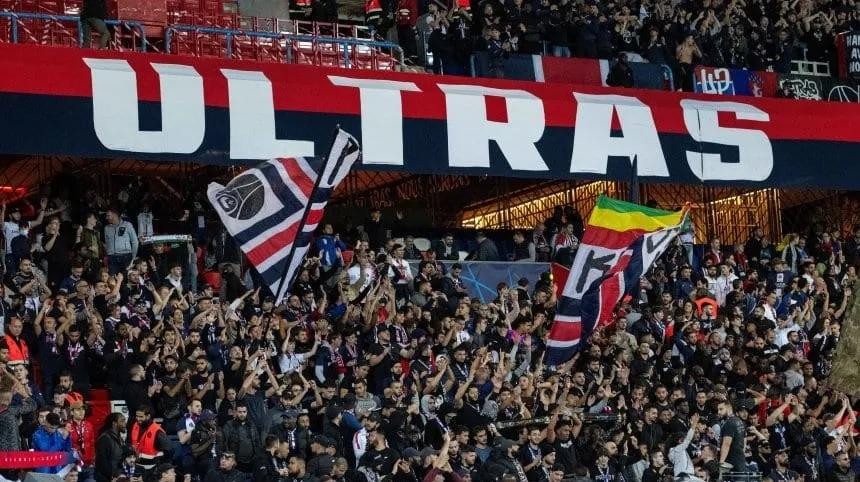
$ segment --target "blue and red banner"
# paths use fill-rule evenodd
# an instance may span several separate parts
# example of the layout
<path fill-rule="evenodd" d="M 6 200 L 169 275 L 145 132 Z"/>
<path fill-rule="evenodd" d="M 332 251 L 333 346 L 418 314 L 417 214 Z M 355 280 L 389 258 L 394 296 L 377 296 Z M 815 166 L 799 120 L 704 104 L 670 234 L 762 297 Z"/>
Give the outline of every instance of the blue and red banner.
<path fill-rule="evenodd" d="M 485 52 L 479 52 L 473 55 L 474 76 L 491 78 L 501 74 L 504 79 L 597 86 L 607 86 L 606 79 L 615 60 L 555 57 L 539 55 L 511 54 L 505 57 L 500 68 L 495 72 L 490 69 L 489 55 Z M 671 70 L 667 66 L 642 62 L 628 62 L 633 73 L 634 88 L 665 90 L 672 90 Z"/>
<path fill-rule="evenodd" d="M 442 174 L 554 179 L 628 179 L 634 168 L 643 181 L 770 187 L 804 187 L 860 189 L 860 177 L 847 175 L 860 155 L 859 105 L 744 97 L 733 98 L 639 89 L 617 89 L 598 86 L 331 69 L 307 66 L 21 45 L 0 45 L 0 150 L 1 154 L 74 156 L 88 158 L 115 158 L 224 165 L 252 165 L 277 157 L 309 157 L 326 152 L 331 130 L 337 125 L 359 137 L 364 153 L 359 169 L 403 171 L 418 174 Z"/>
<path fill-rule="evenodd" d="M 733 95 L 759 97 L 775 97 L 777 92 L 777 82 L 778 74 L 772 72 L 752 71 L 744 69 L 733 69 L 698 66 L 694 70 L 693 84 L 695 92 L 700 93 L 726 95 Z"/>

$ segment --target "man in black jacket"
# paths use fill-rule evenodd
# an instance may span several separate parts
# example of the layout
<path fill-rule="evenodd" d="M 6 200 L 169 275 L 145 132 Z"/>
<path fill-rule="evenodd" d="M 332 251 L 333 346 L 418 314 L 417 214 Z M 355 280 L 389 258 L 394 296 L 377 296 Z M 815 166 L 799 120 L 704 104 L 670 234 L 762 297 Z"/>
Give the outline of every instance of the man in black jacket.
<path fill-rule="evenodd" d="M 617 61 L 611 68 L 606 80 L 608 86 L 619 87 L 631 88 L 634 84 L 633 72 L 628 64 L 626 54 L 622 53 L 617 56 Z"/>
<path fill-rule="evenodd" d="M 126 451 L 127 450 L 120 434 L 123 430 L 126 424 L 126 419 L 124 415 L 120 413 L 111 413 L 108 417 L 105 423 L 106 428 L 96 441 L 95 464 L 95 478 L 97 482 L 109 482 L 118 474 Z"/>
<path fill-rule="evenodd" d="M 265 448 L 265 453 L 259 458 L 254 476 L 254 482 L 267 482 L 271 481 L 278 482 L 285 480 L 288 475 L 288 462 L 286 459 L 279 457 L 280 442 L 276 435 L 270 435 L 266 437 Z"/>
<path fill-rule="evenodd" d="M 517 454 L 519 447 L 516 442 L 508 439 L 500 439 L 496 447 L 494 447 L 487 461 L 484 466 L 482 480 L 501 480 L 506 475 L 515 477 L 517 482 L 527 482 L 527 477 L 525 471 L 520 463 L 517 459 Z"/>
<path fill-rule="evenodd" d="M 259 430 L 252 424 L 248 418 L 248 410 L 247 405 L 240 401 L 237 405 L 234 418 L 226 424 L 223 430 L 224 449 L 235 454 L 238 470 L 246 474 L 254 473 L 253 462 L 263 453 L 263 449 Z"/>
<path fill-rule="evenodd" d="M 224 451 L 221 456 L 218 468 L 214 468 L 209 471 L 204 479 L 204 482 L 242 482 L 246 480 L 245 474 L 236 469 L 237 465 L 236 457 L 235 453 Z M 273 481 L 278 479 L 269 479 Z"/>

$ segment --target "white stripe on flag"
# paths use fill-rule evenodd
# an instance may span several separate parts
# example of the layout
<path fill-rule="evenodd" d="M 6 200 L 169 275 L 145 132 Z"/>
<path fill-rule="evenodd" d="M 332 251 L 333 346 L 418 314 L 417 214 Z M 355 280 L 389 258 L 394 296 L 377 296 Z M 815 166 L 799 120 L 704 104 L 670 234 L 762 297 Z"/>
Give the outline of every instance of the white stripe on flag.
<path fill-rule="evenodd" d="M 532 55 L 534 75 L 534 80 L 537 82 L 545 82 L 545 77 L 542 60 L 542 56 L 538 55 Z"/>
<path fill-rule="evenodd" d="M 579 316 L 573 316 L 560 314 L 556 314 L 555 318 L 553 319 L 557 322 L 565 322 L 569 323 L 576 322 L 581 322 L 581 317 Z"/>
<path fill-rule="evenodd" d="M 308 178 L 312 180 L 316 180 L 318 174 L 316 173 L 308 162 L 306 158 L 300 157 L 295 159 L 298 166 L 305 174 Z"/>
<path fill-rule="evenodd" d="M 289 175 L 286 170 L 282 162 L 276 159 L 268 162 L 277 168 L 276 169 L 280 177 L 284 183 L 300 202 L 304 205 L 309 201 L 306 195 Z M 315 174 L 309 178 L 314 182 L 316 178 Z M 297 158 L 296 160 L 299 165 L 301 165 L 301 163 L 297 161 L 302 158 Z M 289 160 L 286 157 L 285 160 Z"/>
<path fill-rule="evenodd" d="M 264 242 L 270 239 L 275 235 L 285 230 L 291 225 L 300 221 L 302 215 L 302 211 L 298 211 L 274 226 L 264 231 L 257 236 L 243 244 L 241 247 L 244 252 L 249 252 L 257 247 Z"/>
<path fill-rule="evenodd" d="M 578 345 L 580 341 L 580 338 L 576 338 L 578 339 L 568 341 L 564 341 L 554 340 L 548 339 L 546 343 L 547 347 L 562 348 L 567 348 Z"/>

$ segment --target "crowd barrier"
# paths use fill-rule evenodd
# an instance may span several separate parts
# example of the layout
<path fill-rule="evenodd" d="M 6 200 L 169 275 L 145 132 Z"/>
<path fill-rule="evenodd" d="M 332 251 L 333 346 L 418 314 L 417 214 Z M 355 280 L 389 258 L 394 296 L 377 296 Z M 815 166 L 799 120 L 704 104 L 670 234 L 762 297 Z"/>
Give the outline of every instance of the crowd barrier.
<path fill-rule="evenodd" d="M 289 63 L 306 63 L 347 68 L 393 69 L 394 64 L 403 64 L 403 51 L 397 44 L 374 40 L 310 35 L 266 32 L 188 25 L 171 25 L 165 29 L 165 48 L 167 53 L 174 53 L 225 58 L 249 58 L 255 60 L 265 60 Z"/>
<path fill-rule="evenodd" d="M 395 43 L 358 38 L 329 37 L 318 35 L 267 32 L 192 25 L 170 25 L 164 30 L 165 52 L 190 55 L 200 57 L 236 58 L 287 63 L 299 63 L 348 68 L 363 68 L 393 70 L 404 61 L 403 49 Z M 0 40 L 14 44 L 25 43 L 72 46 L 83 46 L 83 32 L 81 16 L 1 11 L 0 16 Z M 150 50 L 144 25 L 138 22 L 122 20 L 106 20 L 106 24 L 115 28 L 121 35 L 120 43 L 129 40 L 125 45 L 142 52 Z"/>
<path fill-rule="evenodd" d="M 0 11 L 0 37 L 8 36 L 7 40 L 11 43 L 36 43 L 59 44 L 73 43 L 79 46 L 83 46 L 83 37 L 82 22 L 80 16 Z M 107 26 L 129 31 L 133 49 L 143 52 L 147 51 L 148 47 L 144 26 L 140 23 L 134 21 L 105 19 Z"/>

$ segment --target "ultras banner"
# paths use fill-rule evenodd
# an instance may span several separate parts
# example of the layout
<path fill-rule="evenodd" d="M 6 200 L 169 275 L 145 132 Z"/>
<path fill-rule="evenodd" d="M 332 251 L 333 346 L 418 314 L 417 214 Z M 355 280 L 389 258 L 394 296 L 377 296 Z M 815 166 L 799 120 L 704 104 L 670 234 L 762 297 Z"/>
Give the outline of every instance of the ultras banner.
<path fill-rule="evenodd" d="M 860 158 L 860 104 L 731 97 L 516 81 L 326 69 L 316 67 L 4 44 L 0 49 L 0 153 L 252 165 L 273 157 L 307 157 L 323 153 L 335 125 L 357 134 L 365 151 L 361 169 L 407 171 L 412 173 L 485 175 L 558 179 L 629 179 L 634 165 L 643 180 L 763 187 L 792 186 L 859 189 L 860 179 L 850 166 Z"/>

